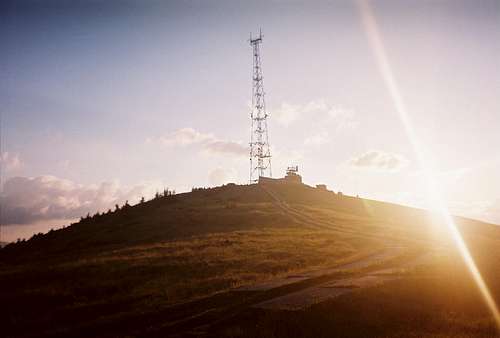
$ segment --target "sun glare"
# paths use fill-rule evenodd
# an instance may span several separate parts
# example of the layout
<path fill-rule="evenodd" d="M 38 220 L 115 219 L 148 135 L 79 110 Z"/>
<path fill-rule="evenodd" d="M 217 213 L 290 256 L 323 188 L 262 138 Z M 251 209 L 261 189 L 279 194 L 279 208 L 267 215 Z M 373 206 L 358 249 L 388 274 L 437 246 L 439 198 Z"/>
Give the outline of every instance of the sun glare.
<path fill-rule="evenodd" d="M 469 270 L 483 297 L 494 318 L 499 329 L 500 329 L 500 313 L 497 306 L 472 257 L 469 250 L 456 225 L 440 192 L 431 167 L 430 161 L 426 161 L 425 151 L 421 145 L 414 129 L 406 106 L 396 81 L 388 58 L 385 49 L 381 35 L 379 31 L 376 19 L 368 0 L 359 0 L 358 5 L 363 25 L 371 47 L 373 49 L 378 67 L 396 110 L 398 113 L 408 138 L 412 146 L 420 167 L 424 175 L 429 200 L 432 202 L 433 208 L 438 214 L 446 226 L 453 240 Z"/>

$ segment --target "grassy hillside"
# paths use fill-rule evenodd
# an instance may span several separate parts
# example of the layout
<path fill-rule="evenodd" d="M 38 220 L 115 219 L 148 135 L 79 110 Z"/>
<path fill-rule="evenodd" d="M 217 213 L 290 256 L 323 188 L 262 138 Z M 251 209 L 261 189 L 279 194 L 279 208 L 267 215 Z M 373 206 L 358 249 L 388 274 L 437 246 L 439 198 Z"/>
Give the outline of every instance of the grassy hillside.
<path fill-rule="evenodd" d="M 0 318 L 1 329 L 8 336 L 167 336 L 171 334 L 187 334 L 225 336 L 320 336 L 312 327 L 319 327 L 322 331 L 364 336 L 364 325 L 382 335 L 401 333 L 412 326 L 411 315 L 430 316 L 435 313 L 452 318 L 468 318 L 477 332 L 485 335 L 494 334 L 494 325 L 449 238 L 444 227 L 430 214 L 421 210 L 334 194 L 303 185 L 243 186 L 233 185 L 164 197 L 85 220 L 73 225 L 24 242 L 10 245 L 0 251 L 0 302 L 9 306 Z M 398 264 L 438 249 L 441 257 L 407 272 L 411 278 L 398 281 L 388 297 L 384 287 L 365 290 L 288 315 L 281 312 L 250 309 L 249 304 L 328 279 L 322 276 L 261 293 L 233 291 L 237 288 L 275 280 L 314 269 L 320 271 L 359 260 L 391 247 L 399 247 L 398 256 L 380 263 L 380 267 Z M 500 229 L 496 226 L 463 219 L 456 219 L 493 293 L 500 295 Z M 430 302 L 427 311 L 423 305 L 400 307 L 395 304 L 420 301 L 418 294 L 424 295 L 423 303 Z M 380 306 L 390 311 L 369 319 L 369 312 Z M 464 307 L 475 309 L 474 316 L 461 312 L 450 317 L 447 312 L 462 311 Z M 450 326 L 432 326 L 437 333 L 450 334 Z M 360 273 L 359 270 L 330 274 L 328 278 Z M 396 313 L 402 313 L 404 323 L 394 326 Z M 330 312 L 346 311 L 344 316 L 331 318 Z M 454 276 L 452 289 L 446 287 L 449 276 Z M 365 315 L 350 318 L 348 314 L 357 311 Z M 351 324 L 361 330 L 342 331 Z M 379 329 L 391 320 L 392 329 Z M 204 329 L 191 332 L 197 322 Z M 444 292 L 433 290 L 431 285 L 438 285 Z M 306 325 L 297 329 L 299 321 Z"/>

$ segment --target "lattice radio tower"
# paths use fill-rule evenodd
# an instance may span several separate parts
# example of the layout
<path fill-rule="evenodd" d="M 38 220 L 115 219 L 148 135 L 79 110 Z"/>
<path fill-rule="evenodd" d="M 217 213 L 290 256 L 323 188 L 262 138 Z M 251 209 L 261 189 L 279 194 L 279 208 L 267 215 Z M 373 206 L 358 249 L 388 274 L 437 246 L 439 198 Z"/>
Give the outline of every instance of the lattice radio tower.
<path fill-rule="evenodd" d="M 265 104 L 262 70 L 261 63 L 260 48 L 263 36 L 261 30 L 258 37 L 254 38 L 250 34 L 250 44 L 253 49 L 253 67 L 252 90 L 252 107 L 251 114 L 252 126 L 250 146 L 250 183 L 257 181 L 259 177 L 272 177 L 271 164 L 271 156 L 268 137 L 267 119 L 268 115 L 266 111 Z"/>

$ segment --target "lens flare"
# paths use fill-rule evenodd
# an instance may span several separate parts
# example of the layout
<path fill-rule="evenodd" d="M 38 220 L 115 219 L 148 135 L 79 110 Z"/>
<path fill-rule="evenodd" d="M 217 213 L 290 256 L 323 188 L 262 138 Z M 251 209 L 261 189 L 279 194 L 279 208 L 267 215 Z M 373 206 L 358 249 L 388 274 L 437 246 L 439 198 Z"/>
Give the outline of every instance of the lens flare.
<path fill-rule="evenodd" d="M 500 313 L 496 304 L 473 259 L 468 248 L 457 227 L 439 190 L 429 161 L 426 161 L 423 149 L 412 125 L 409 114 L 393 73 L 374 14 L 368 0 L 358 0 L 357 3 L 361 16 L 362 22 L 370 44 L 375 56 L 378 67 L 396 110 L 398 113 L 406 133 L 413 149 L 419 165 L 424 175 L 428 195 L 439 216 L 441 217 L 450 233 L 478 288 L 493 316 L 500 331 Z"/>

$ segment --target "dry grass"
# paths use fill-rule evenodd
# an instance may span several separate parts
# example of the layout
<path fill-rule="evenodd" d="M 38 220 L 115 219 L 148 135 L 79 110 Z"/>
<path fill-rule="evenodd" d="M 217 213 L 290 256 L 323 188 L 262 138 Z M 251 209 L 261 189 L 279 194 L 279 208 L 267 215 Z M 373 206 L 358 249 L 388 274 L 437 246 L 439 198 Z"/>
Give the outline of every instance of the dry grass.
<path fill-rule="evenodd" d="M 278 192 L 299 215 L 288 214 L 278 207 L 256 186 L 226 187 L 152 201 L 123 211 L 69 227 L 12 247 L 0 252 L 0 303 L 9 304 L 7 312 L 0 316 L 0 326 L 5 336 L 51 335 L 58 332 L 63 336 L 76 336 L 82 325 L 92 327 L 96 321 L 103 322 L 113 330 L 127 318 L 161 311 L 174 305 L 211 296 L 218 301 L 234 302 L 235 298 L 224 299 L 224 292 L 233 288 L 315 268 L 326 268 L 387 246 L 404 245 L 408 248 L 423 251 L 437 247 L 449 250 L 450 242 L 422 211 L 353 198 L 338 196 L 308 188 L 287 188 Z M 297 314 L 269 313 L 250 314 L 251 321 L 241 317 L 237 325 L 229 325 L 215 335 L 276 337 L 295 336 L 369 336 L 373 333 L 390 337 L 425 334 L 446 337 L 474 334 L 486 337 L 491 331 L 491 321 L 484 309 L 476 304 L 478 298 L 456 256 L 447 253 L 441 260 L 414 272 L 408 279 L 385 288 L 363 291 Z M 500 256 L 500 231 L 480 223 L 463 222 L 462 228 L 488 283 L 500 295 L 498 263 Z M 456 280 L 462 282 L 452 287 L 448 285 Z M 92 332 L 93 336 L 106 335 L 102 332 Z M 475 310 L 463 312 L 464 306 Z M 425 321 L 429 326 L 420 326 Z"/>
<path fill-rule="evenodd" d="M 284 227 L 279 229 L 268 229 L 210 234 L 181 240 L 146 244 L 106 251 L 91 256 L 87 255 L 74 260 L 59 260 L 53 263 L 47 262 L 42 266 L 13 267 L 0 272 L 0 285 L 2 290 L 12 290 L 13 292 L 0 292 L 2 301 L 12 304 L 6 327 L 21 330 L 39 328 L 38 321 L 45 325 L 56 319 L 60 326 L 71 326 L 73 321 L 85 321 L 96 315 L 103 316 L 111 315 L 116 311 L 127 313 L 139 310 L 144 311 L 219 293 L 237 287 L 275 278 L 291 272 L 297 272 L 314 267 L 325 267 L 333 265 L 363 251 L 368 247 L 373 248 L 370 241 L 352 240 L 343 240 L 336 234 Z M 43 318 L 38 317 L 40 312 L 44 313 Z"/>

